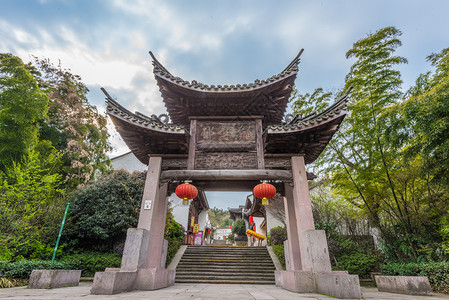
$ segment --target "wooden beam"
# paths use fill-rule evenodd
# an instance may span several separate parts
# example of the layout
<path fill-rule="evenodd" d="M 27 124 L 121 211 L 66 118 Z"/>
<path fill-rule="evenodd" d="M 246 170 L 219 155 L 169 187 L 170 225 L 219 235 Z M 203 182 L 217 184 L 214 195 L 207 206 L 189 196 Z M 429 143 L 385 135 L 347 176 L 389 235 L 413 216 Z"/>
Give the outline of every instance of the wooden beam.
<path fill-rule="evenodd" d="M 165 181 L 176 180 L 193 180 L 216 181 L 237 180 L 235 181 L 243 180 L 269 180 L 292 181 L 292 172 L 285 170 L 260 170 L 256 169 L 254 170 L 169 170 L 161 172 L 161 180 Z"/>
<path fill-rule="evenodd" d="M 236 181 L 200 181 L 196 180 L 191 183 L 201 191 L 222 191 L 227 192 L 225 191 L 242 192 L 247 192 L 251 195 L 253 188 L 261 182 L 258 180 Z M 283 195 L 284 191 L 284 183 L 280 182 L 270 182 L 275 186 L 277 191 Z M 175 192 L 176 187 L 181 183 L 175 182 L 177 183 L 169 183 L 169 190 L 170 194 Z"/>
<path fill-rule="evenodd" d="M 263 138 L 262 134 L 263 132 L 262 123 L 262 119 L 258 119 L 254 122 L 256 122 L 256 141 L 257 157 L 258 169 L 265 169 L 264 156 L 264 151 Z"/>
<path fill-rule="evenodd" d="M 242 120 L 262 119 L 265 117 L 262 115 L 255 115 L 251 116 L 189 116 L 189 119 L 192 120 L 194 119 L 199 120 L 237 120 L 241 119 Z"/>
<path fill-rule="evenodd" d="M 195 161 L 196 141 L 197 137 L 196 136 L 197 127 L 196 129 L 197 121 L 195 120 L 191 120 L 190 133 L 189 151 L 188 158 L 188 164 L 187 168 L 190 170 L 193 170 L 195 165 Z"/>

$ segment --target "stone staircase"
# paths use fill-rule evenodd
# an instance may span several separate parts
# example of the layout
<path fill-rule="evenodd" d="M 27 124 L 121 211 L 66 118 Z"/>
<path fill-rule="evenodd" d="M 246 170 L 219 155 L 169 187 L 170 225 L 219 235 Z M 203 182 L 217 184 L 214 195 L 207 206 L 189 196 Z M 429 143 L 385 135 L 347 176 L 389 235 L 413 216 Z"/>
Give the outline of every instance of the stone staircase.
<path fill-rule="evenodd" d="M 275 284 L 275 277 L 274 275 L 275 267 L 266 247 L 244 247 L 222 246 L 188 246 L 176 269 L 176 283 L 235 283 L 258 284 Z"/>

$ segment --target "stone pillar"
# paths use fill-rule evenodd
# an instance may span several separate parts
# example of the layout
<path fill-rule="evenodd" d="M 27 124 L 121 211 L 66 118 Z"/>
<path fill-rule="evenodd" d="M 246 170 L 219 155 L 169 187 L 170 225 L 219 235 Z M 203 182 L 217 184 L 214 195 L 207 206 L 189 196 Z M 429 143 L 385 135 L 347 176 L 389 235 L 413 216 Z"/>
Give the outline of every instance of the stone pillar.
<path fill-rule="evenodd" d="M 294 156 L 291 158 L 293 181 L 293 196 L 294 208 L 297 219 L 297 229 L 299 234 L 307 230 L 315 230 L 312 209 L 307 178 L 305 167 L 304 156 Z"/>
<path fill-rule="evenodd" d="M 165 269 L 165 261 L 167 250 L 167 243 L 164 239 L 165 225 L 168 202 L 167 190 L 168 184 L 160 185 L 160 177 L 162 157 L 150 157 L 148 169 L 138 223 L 138 228 L 132 228 L 128 229 L 122 261 L 120 270 L 111 270 L 104 272 L 96 272 L 91 293 L 96 294 L 114 294 L 136 289 L 143 290 L 153 290 L 169 286 L 174 284 L 175 274 L 175 270 L 169 270 Z"/>
<path fill-rule="evenodd" d="M 293 181 L 293 187 L 288 183 L 284 183 L 285 193 L 284 201 L 288 239 L 284 245 L 286 248 L 286 260 L 288 263 L 286 271 L 275 271 L 276 285 L 288 290 L 301 293 L 316 292 L 328 294 L 341 298 L 351 298 L 361 299 L 361 294 L 358 276 L 349 274 L 343 271 L 332 272 L 325 232 L 321 230 L 315 230 L 312 209 L 304 160 L 304 156 L 294 156 L 291 158 Z"/>
<path fill-rule="evenodd" d="M 285 260 L 290 262 L 288 266 L 286 266 L 288 270 L 302 270 L 302 266 L 300 248 L 299 237 L 298 233 L 297 222 L 294 205 L 293 196 L 293 188 L 287 183 L 284 184 L 285 194 L 284 201 L 284 205 L 286 220 L 286 225 L 288 240 L 288 242 L 283 244 L 289 248 L 284 253 L 289 256 Z"/>

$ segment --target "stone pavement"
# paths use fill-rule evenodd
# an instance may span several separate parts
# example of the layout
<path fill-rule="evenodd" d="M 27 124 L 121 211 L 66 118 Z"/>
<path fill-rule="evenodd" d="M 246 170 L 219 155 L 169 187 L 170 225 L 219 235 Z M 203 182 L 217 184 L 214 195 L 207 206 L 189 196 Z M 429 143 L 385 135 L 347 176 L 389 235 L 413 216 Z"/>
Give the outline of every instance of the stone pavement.
<path fill-rule="evenodd" d="M 247 299 L 333 299 L 336 298 L 318 294 L 298 294 L 284 290 L 273 285 L 230 284 L 184 284 L 180 283 L 164 289 L 153 291 L 136 291 L 109 296 L 103 295 L 90 295 L 91 283 L 81 283 L 80 286 L 43 290 L 21 287 L 5 289 L 0 289 L 0 299 L 12 299 L 16 300 L 23 299 L 31 300 L 48 299 L 93 299 L 97 300 L 106 299 L 209 299 L 230 299 L 234 300 Z M 376 288 L 362 288 L 363 299 L 383 299 L 387 300 L 412 299 L 428 300 L 449 299 L 449 295 L 445 295 L 437 294 L 433 296 L 412 296 L 378 292 Z"/>

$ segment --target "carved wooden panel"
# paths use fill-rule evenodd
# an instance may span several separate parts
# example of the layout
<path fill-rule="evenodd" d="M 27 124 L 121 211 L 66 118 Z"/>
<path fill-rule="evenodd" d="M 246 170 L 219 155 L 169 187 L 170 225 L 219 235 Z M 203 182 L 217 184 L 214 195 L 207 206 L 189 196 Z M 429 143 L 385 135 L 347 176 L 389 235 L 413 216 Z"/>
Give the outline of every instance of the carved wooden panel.
<path fill-rule="evenodd" d="M 251 152 L 231 153 L 227 152 L 219 153 L 205 153 L 197 152 L 195 162 L 195 169 L 203 170 L 208 169 L 257 169 L 257 155 L 255 152 Z"/>
<path fill-rule="evenodd" d="M 170 170 L 174 170 L 187 169 L 187 158 L 163 158 L 162 163 L 162 167 L 161 165 L 162 171 Z"/>
<path fill-rule="evenodd" d="M 254 120 L 244 121 L 197 121 L 196 139 L 196 150 L 215 152 L 235 152 L 252 151 L 256 150 L 256 126 Z"/>
<path fill-rule="evenodd" d="M 282 157 L 276 158 L 270 157 L 272 158 L 265 158 L 265 168 L 268 169 L 280 169 L 291 170 L 291 158 L 287 157 Z"/>

